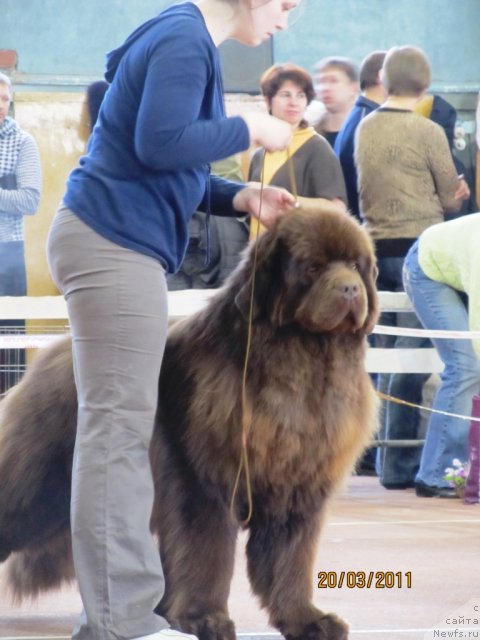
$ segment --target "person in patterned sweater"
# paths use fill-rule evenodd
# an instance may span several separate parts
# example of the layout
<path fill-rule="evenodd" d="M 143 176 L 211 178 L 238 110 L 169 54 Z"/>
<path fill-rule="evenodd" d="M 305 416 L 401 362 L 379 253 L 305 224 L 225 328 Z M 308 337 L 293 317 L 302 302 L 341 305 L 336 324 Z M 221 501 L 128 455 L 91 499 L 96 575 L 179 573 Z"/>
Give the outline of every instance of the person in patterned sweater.
<path fill-rule="evenodd" d="M 8 115 L 12 97 L 12 86 L 9 77 L 0 72 L 0 295 L 26 295 L 26 274 L 24 254 L 24 231 L 23 216 L 34 214 L 37 210 L 40 198 L 42 181 L 39 151 L 34 138 L 22 129 L 14 119 Z"/>
<path fill-rule="evenodd" d="M 24 216 L 34 214 L 37 210 L 40 198 L 42 181 L 39 152 L 36 142 L 31 135 L 21 129 L 17 122 L 8 115 L 12 99 L 12 87 L 10 77 L 0 72 L 0 296 L 25 296 L 27 291 L 26 269 L 24 251 Z M 25 351 L 0 349 L 0 397 L 16 382 L 19 369 L 25 365 Z M 2 331 L 11 332 L 14 326 L 18 331 L 24 328 L 24 320 L 1 320 Z"/>

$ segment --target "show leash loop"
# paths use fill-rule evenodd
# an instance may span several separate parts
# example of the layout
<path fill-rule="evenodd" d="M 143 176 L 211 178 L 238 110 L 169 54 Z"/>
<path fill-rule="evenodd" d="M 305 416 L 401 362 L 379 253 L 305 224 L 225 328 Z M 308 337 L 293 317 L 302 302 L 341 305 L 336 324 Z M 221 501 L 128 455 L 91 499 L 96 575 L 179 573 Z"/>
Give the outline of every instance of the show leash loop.
<path fill-rule="evenodd" d="M 298 199 L 298 193 L 296 180 L 294 168 L 292 159 L 290 153 L 289 146 L 286 150 L 287 156 L 287 164 L 289 175 L 290 183 L 295 202 L 294 204 L 294 208 L 300 208 L 300 203 Z"/>
<path fill-rule="evenodd" d="M 252 413 L 248 406 L 247 393 L 247 383 L 248 365 L 251 351 L 253 316 L 255 285 L 255 273 L 257 261 L 258 245 L 257 241 L 259 237 L 262 211 L 264 184 L 264 175 L 265 151 L 263 155 L 260 188 L 259 215 L 258 215 L 253 252 L 253 260 L 247 329 L 247 336 L 242 376 L 242 390 L 241 399 L 242 422 L 241 437 L 241 451 L 240 458 L 231 498 L 230 507 L 230 513 L 233 520 L 236 520 L 235 507 L 235 499 L 238 492 L 241 479 L 242 471 L 244 471 L 247 496 L 247 514 L 245 518 L 238 521 L 240 525 L 247 526 L 251 519 L 253 514 L 253 500 L 248 455 L 248 435 L 251 429 L 252 417 Z"/>
<path fill-rule="evenodd" d="M 252 275 L 250 294 L 246 344 L 242 378 L 242 400 L 241 404 L 242 416 L 241 443 L 241 454 L 230 502 L 230 513 L 233 520 L 237 520 L 235 509 L 235 499 L 238 493 L 242 475 L 244 471 L 247 499 L 247 514 L 245 518 L 238 521 L 240 525 L 247 526 L 253 516 L 253 497 L 248 456 L 248 437 L 252 424 L 252 411 L 248 405 L 247 392 L 247 384 L 248 366 L 251 352 L 255 283 L 255 278 L 258 250 L 258 238 L 260 233 L 264 187 L 264 173 L 266 153 L 264 150 L 262 165 L 260 188 L 260 196 L 258 222 L 254 239 Z M 294 207 L 299 208 L 297 187 L 293 163 L 287 146 L 287 163 L 292 191 L 295 201 Z"/>

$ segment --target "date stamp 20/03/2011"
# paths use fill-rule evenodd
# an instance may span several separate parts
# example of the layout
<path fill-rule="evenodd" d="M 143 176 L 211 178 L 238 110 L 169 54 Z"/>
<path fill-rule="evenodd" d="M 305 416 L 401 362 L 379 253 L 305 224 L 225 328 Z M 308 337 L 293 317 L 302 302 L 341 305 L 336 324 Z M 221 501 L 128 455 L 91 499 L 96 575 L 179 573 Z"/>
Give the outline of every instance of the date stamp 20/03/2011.
<path fill-rule="evenodd" d="M 323 572 L 318 572 L 318 589 L 325 589 L 345 588 L 352 589 L 356 588 L 361 589 L 368 588 L 383 589 L 406 588 L 408 589 L 412 588 L 412 572 L 390 571 L 333 571 Z"/>

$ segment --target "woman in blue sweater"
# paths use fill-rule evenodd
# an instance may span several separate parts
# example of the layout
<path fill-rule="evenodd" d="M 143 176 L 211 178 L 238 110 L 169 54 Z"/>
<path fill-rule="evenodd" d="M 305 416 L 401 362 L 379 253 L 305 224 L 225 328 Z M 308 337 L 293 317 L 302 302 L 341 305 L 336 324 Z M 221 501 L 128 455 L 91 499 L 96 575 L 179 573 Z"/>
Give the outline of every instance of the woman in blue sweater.
<path fill-rule="evenodd" d="M 167 622 L 152 612 L 163 595 L 163 577 L 158 551 L 149 531 L 153 489 L 148 453 L 157 401 L 157 386 L 167 330 L 167 293 L 165 275 L 178 269 L 187 245 L 187 222 L 196 209 L 232 216 L 242 212 L 258 215 L 260 189 L 231 183 L 209 174 L 209 163 L 247 149 L 253 141 L 272 151 L 287 147 L 292 133 L 289 124 L 262 113 L 226 118 L 217 46 L 230 37 L 253 47 L 287 26 L 288 14 L 299 0 L 204 0 L 172 6 L 134 31 L 122 46 L 108 54 L 106 77 L 109 84 L 86 155 L 69 177 L 63 202 L 54 220 L 48 242 L 48 258 L 53 277 L 66 297 L 73 338 L 73 354 L 79 406 L 77 436 L 73 468 L 71 518 L 74 560 L 84 611 L 72 636 L 77 640 L 155 640 L 184 635 L 167 628 Z M 293 206 L 293 197 L 286 191 L 269 187 L 263 193 L 262 218 L 266 223 Z"/>

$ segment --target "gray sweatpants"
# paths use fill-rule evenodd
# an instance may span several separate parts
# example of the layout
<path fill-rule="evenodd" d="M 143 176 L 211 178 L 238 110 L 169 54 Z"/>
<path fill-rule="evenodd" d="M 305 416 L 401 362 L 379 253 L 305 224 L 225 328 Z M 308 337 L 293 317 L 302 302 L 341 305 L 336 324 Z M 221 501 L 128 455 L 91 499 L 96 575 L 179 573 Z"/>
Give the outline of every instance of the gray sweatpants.
<path fill-rule="evenodd" d="M 153 501 L 153 484 L 148 454 L 158 396 L 158 377 L 165 344 L 168 318 L 164 268 L 155 259 L 121 247 L 100 236 L 66 208 L 61 208 L 55 217 L 48 240 L 48 256 L 51 273 L 66 299 L 73 339 L 74 370 L 79 404 L 77 433 L 73 466 L 71 516 L 74 563 L 84 609 L 73 635 L 76 640 L 123 640 L 153 633 L 168 625 L 164 619 L 154 614 L 153 610 L 163 595 L 164 581 L 158 549 L 149 530 L 149 523 Z"/>

